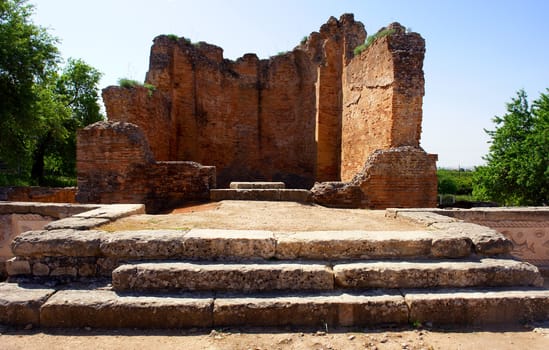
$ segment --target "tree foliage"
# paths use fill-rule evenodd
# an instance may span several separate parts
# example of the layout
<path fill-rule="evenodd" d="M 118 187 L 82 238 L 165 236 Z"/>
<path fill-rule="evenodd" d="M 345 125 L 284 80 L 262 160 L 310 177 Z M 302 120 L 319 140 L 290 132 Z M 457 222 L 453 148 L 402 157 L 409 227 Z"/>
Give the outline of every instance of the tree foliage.
<path fill-rule="evenodd" d="M 549 204 L 549 89 L 529 106 L 526 93 L 521 89 L 507 106 L 507 114 L 501 117 L 496 116 L 493 120 L 496 125 L 495 131 L 486 131 L 491 138 L 491 143 L 489 153 L 485 158 L 488 164 L 477 168 L 473 195 L 478 198 L 495 201 L 505 205 L 544 205 Z"/>
<path fill-rule="evenodd" d="M 0 5 L 0 102 L 0 161 L 6 163 L 10 169 L 17 169 L 20 176 L 31 175 L 35 182 L 44 183 L 45 172 L 61 175 L 75 176 L 76 130 L 84 126 L 103 118 L 100 112 L 98 86 L 101 75 L 98 71 L 81 60 L 69 59 L 63 71 L 60 69 L 61 59 L 57 48 L 58 40 L 47 33 L 45 29 L 32 23 L 31 18 L 33 7 L 24 0 L 1 0 Z"/>

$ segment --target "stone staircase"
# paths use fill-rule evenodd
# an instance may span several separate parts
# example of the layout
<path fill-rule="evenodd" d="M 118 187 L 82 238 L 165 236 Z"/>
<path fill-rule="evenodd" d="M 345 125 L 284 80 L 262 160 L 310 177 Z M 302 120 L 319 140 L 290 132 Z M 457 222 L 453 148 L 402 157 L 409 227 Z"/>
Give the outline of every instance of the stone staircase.
<path fill-rule="evenodd" d="M 430 213 L 403 213 L 388 210 L 386 214 L 399 219 L 425 223 L 425 229 L 412 231 L 337 231 L 291 232 L 218 230 L 208 229 L 108 232 L 86 229 L 59 228 L 59 221 L 51 230 L 27 232 L 16 238 L 11 247 L 16 257 L 8 263 L 9 282 L 0 284 L 0 323 L 21 326 L 30 324 L 43 327 L 158 328 L 249 326 L 288 326 L 305 327 L 368 326 L 387 324 L 431 323 L 435 325 L 474 325 L 519 323 L 549 319 L 549 291 L 543 288 L 543 280 L 535 266 L 508 258 L 510 242 L 493 230 Z"/>
<path fill-rule="evenodd" d="M 301 189 L 286 189 L 284 182 L 230 182 L 230 189 L 210 189 L 210 200 L 214 201 L 231 200 L 274 201 L 312 202 L 312 195 L 309 190 Z"/>

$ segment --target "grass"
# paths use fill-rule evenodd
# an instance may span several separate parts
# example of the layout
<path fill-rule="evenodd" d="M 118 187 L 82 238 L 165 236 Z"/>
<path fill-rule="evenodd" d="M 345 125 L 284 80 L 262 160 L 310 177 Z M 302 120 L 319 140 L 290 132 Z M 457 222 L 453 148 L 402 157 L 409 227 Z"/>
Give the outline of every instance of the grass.
<path fill-rule="evenodd" d="M 156 90 L 156 86 L 152 85 L 153 84 L 144 83 L 144 84 L 136 80 L 129 79 L 125 78 L 120 78 L 118 81 L 119 86 L 123 88 L 129 88 L 127 89 L 138 87 L 144 87 L 148 89 L 149 91 L 149 98 Z"/>
<path fill-rule="evenodd" d="M 395 29 L 387 29 L 387 28 L 380 31 L 373 35 L 367 37 L 366 42 L 358 46 L 354 49 L 354 53 L 356 57 L 359 55 L 370 46 L 378 39 L 391 35 L 395 33 Z"/>

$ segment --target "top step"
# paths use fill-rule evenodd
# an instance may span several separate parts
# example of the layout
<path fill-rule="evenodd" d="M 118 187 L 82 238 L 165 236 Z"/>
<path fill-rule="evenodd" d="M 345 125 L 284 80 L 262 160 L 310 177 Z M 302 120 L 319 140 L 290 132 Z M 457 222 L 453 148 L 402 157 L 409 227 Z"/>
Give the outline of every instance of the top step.
<path fill-rule="evenodd" d="M 285 189 L 285 184 L 282 182 L 231 182 L 230 185 L 230 189 Z"/>

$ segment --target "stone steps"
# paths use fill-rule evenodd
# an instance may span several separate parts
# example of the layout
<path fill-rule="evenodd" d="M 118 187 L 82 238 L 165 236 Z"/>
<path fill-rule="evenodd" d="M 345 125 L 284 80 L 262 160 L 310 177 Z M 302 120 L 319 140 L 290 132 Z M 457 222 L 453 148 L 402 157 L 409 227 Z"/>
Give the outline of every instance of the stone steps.
<path fill-rule="evenodd" d="M 332 267 L 326 262 L 286 261 L 278 262 L 244 263 L 166 262 L 141 262 L 123 265 L 115 269 L 112 274 L 113 289 L 119 291 L 149 291 L 162 290 L 185 291 L 237 291 L 244 292 L 289 290 L 331 290 L 335 288 L 361 289 L 374 288 L 435 288 L 524 286 L 541 286 L 543 282 L 538 270 L 530 264 L 508 259 L 483 259 L 477 260 L 385 261 L 336 262 Z"/>
<path fill-rule="evenodd" d="M 431 323 L 435 326 L 444 325 L 459 326 L 505 324 L 517 324 L 549 319 L 549 291 L 537 288 L 497 288 L 485 289 L 391 290 L 349 291 L 336 290 L 328 292 L 239 294 L 231 293 L 163 293 L 154 295 L 116 292 L 107 288 L 82 288 L 73 289 L 69 286 L 59 291 L 42 287 L 19 285 L 12 283 L 0 283 L 0 323 L 23 326 L 30 324 L 43 327 L 69 328 L 82 327 L 107 328 L 166 328 L 244 326 L 304 326 L 309 327 L 370 326 L 389 324 Z"/>

